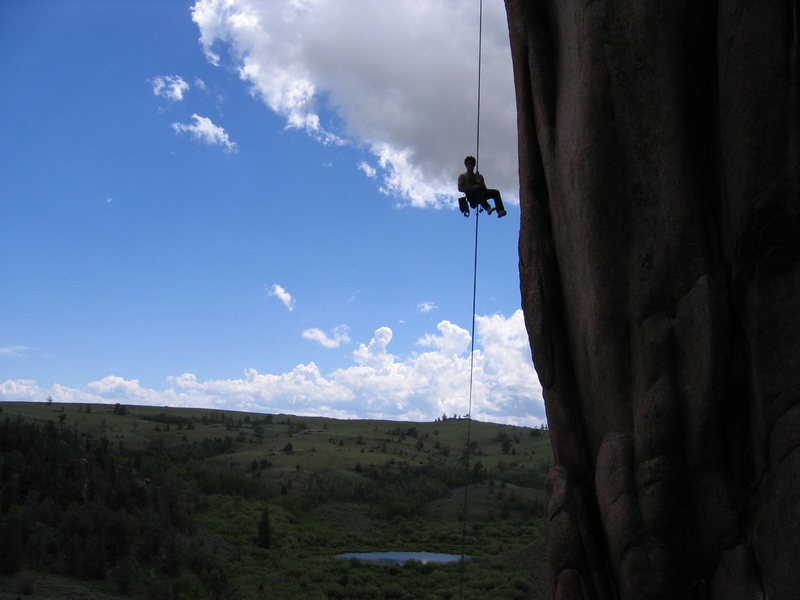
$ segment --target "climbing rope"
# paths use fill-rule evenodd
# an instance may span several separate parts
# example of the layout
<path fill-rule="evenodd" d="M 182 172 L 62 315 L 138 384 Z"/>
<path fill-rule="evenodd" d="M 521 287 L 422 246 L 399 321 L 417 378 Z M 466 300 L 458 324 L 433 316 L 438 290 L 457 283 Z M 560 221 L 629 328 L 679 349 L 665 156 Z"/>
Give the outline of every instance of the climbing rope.
<path fill-rule="evenodd" d="M 480 142 L 480 129 L 481 77 L 482 47 L 482 8 L 483 0 L 480 0 L 479 5 L 479 24 L 478 47 L 478 62 L 477 85 L 477 107 L 476 130 L 476 172 L 478 172 L 479 164 Z"/>
<path fill-rule="evenodd" d="M 463 600 L 466 554 L 466 535 L 470 466 L 472 406 L 475 341 L 475 325 L 477 278 L 478 237 L 479 213 L 479 207 L 476 211 L 475 228 L 475 239 L 473 273 L 473 290 L 471 336 L 469 390 L 469 405 L 467 415 L 467 427 L 464 466 L 464 492 L 462 514 L 462 538 L 459 598 Z"/>
<path fill-rule="evenodd" d="M 462 542 L 460 566 L 459 599 L 463 600 L 464 596 L 466 556 L 466 534 L 470 467 L 472 404 L 474 372 L 476 296 L 477 292 L 477 280 L 479 217 L 481 210 L 478 205 L 475 215 L 475 235 L 474 248 L 472 312 L 469 386 L 469 397 L 467 417 L 466 447 L 464 457 L 464 491 L 462 515 Z M 479 5 L 478 65 L 477 84 L 476 151 L 476 172 L 478 172 L 480 145 L 480 113 L 482 45 L 482 10 L 483 0 L 480 0 Z"/>

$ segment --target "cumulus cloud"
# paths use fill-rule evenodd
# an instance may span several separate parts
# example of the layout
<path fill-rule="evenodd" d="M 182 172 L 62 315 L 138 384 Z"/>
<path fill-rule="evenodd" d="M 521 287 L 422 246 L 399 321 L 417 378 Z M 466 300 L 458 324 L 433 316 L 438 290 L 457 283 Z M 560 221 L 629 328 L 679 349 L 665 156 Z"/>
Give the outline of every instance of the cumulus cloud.
<path fill-rule="evenodd" d="M 458 355 L 464 352 L 472 339 L 468 331 L 444 319 L 438 325 L 439 335 L 431 334 L 422 337 L 417 343 L 422 346 L 433 347 L 448 355 Z"/>
<path fill-rule="evenodd" d="M 195 123 L 191 124 L 173 123 L 172 126 L 176 133 L 189 133 L 197 140 L 210 145 L 220 145 L 224 147 L 225 152 L 237 152 L 237 147 L 236 143 L 231 141 L 228 135 L 222 127 L 216 125 L 209 118 L 194 114 L 191 116 Z"/>
<path fill-rule="evenodd" d="M 33 401 L 45 399 L 43 397 L 39 397 L 40 391 L 35 380 L 24 379 L 10 380 L 10 379 L 0 384 L 0 394 L 3 400 L 12 401 Z"/>
<path fill-rule="evenodd" d="M 220 408 L 261 412 L 324 415 L 330 417 L 414 420 L 429 421 L 443 414 L 463 414 L 467 412 L 469 399 L 469 332 L 453 323 L 444 320 L 437 326 L 438 332 L 423 337 L 419 344 L 429 350 L 402 358 L 389 351 L 394 332 L 388 327 L 378 327 L 369 343 L 362 343 L 353 351 L 353 365 L 323 374 L 315 363 L 301 364 L 282 374 L 259 373 L 256 369 L 247 369 L 239 379 L 202 380 L 190 373 L 169 377 L 165 389 L 148 388 L 139 381 L 109 376 L 76 389 L 58 385 L 47 388 L 40 387 L 34 380 L 8 380 L 0 384 L 0 399 L 11 401 L 43 401 L 48 395 L 58 402 L 88 402 Z M 502 315 L 478 316 L 473 381 L 472 416 L 481 420 L 537 426 L 545 421 L 541 389 L 532 365 L 521 310 L 506 318 Z"/>
<path fill-rule="evenodd" d="M 295 305 L 295 301 L 291 294 L 278 284 L 274 284 L 267 290 L 267 296 L 274 297 L 281 301 L 288 310 L 292 311 Z"/>
<path fill-rule="evenodd" d="M 458 0 L 374 2 L 369 0 L 313 0 L 198 0 L 191 10 L 206 55 L 211 64 L 232 66 L 268 108 L 285 118 L 287 127 L 303 130 L 323 143 L 351 143 L 367 149 L 374 157 L 376 177 L 383 192 L 417 208 L 452 205 L 456 177 L 466 154 L 475 154 L 477 111 L 478 8 Z M 491 187 L 498 187 L 513 204 L 517 196 L 516 114 L 507 24 L 502 2 L 488 2 L 483 11 L 480 168 Z"/>
<path fill-rule="evenodd" d="M 388 352 L 388 346 L 393 337 L 393 331 L 388 327 L 383 326 L 376 330 L 373 337 L 370 342 L 366 345 L 362 343 L 353 353 L 354 361 L 360 365 L 380 370 L 382 366 L 395 362 L 395 357 Z"/>
<path fill-rule="evenodd" d="M 151 82 L 152 84 L 153 93 L 157 96 L 168 99 L 175 102 L 182 101 L 185 93 L 190 88 L 189 84 L 177 75 L 167 75 L 155 77 Z"/>
<path fill-rule="evenodd" d="M 340 347 L 342 343 L 349 343 L 351 340 L 349 336 L 349 328 L 345 325 L 340 325 L 334 329 L 330 336 L 322 330 L 317 328 L 313 328 L 307 329 L 302 333 L 302 337 L 316 342 L 326 348 L 336 348 Z"/>

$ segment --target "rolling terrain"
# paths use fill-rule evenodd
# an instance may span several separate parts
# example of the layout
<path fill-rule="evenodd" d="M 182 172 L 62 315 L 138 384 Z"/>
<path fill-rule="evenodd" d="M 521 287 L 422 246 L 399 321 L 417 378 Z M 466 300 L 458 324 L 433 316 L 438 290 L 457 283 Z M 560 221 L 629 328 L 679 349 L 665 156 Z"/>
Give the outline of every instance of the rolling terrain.
<path fill-rule="evenodd" d="M 0 551 L 0 598 L 121 598 L 436 599 L 459 598 L 462 564 L 382 566 L 332 558 L 344 552 L 419 551 L 466 554 L 477 558 L 463 564 L 464 597 L 546 598 L 542 512 L 544 475 L 552 462 L 547 431 L 446 417 L 431 423 L 357 420 L 159 407 L 42 403 L 0 403 L 0 533 L 7 542 Z M 466 524 L 463 519 L 467 481 Z M 467 426 L 471 440 L 467 458 Z"/>

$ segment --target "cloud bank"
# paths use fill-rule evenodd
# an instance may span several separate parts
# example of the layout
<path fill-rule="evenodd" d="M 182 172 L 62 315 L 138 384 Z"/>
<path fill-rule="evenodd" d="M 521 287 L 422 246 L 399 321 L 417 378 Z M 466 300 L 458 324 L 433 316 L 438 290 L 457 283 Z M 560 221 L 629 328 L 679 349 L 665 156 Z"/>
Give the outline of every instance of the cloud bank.
<path fill-rule="evenodd" d="M 40 387 L 34 380 L 8 380 L 0 384 L 0 398 L 7 401 L 44 401 L 49 395 L 57 402 L 113 403 L 221 409 L 334 417 L 430 421 L 442 415 L 466 414 L 469 403 L 470 333 L 452 322 L 442 321 L 437 325 L 438 332 L 424 336 L 419 343 L 423 351 L 402 358 L 389 350 L 394 332 L 388 327 L 378 327 L 369 343 L 360 343 L 352 353 L 353 365 L 323 375 L 314 362 L 296 365 L 291 371 L 280 374 L 262 373 L 252 368 L 245 370 L 241 379 L 201 380 L 197 375 L 189 373 L 169 377 L 163 389 L 148 388 L 139 381 L 112 375 L 75 389 L 57 384 L 49 388 Z M 472 416 L 480 420 L 537 426 L 545 421 L 541 389 L 532 364 L 521 310 L 508 317 L 497 315 L 476 317 L 477 339 L 473 378 Z"/>
<path fill-rule="evenodd" d="M 363 0 L 198 0 L 191 10 L 206 56 L 212 64 L 235 68 L 243 81 L 272 111 L 284 117 L 288 128 L 300 129 L 325 144 L 353 143 L 369 151 L 372 162 L 361 161 L 355 167 L 380 181 L 380 190 L 416 207 L 452 206 L 455 183 L 465 155 L 476 153 L 478 31 L 479 24 L 478 5 L 455 0 L 378 2 Z M 483 10 L 480 165 L 490 187 L 498 187 L 512 204 L 518 195 L 514 89 L 507 24 L 502 2 L 487 2 Z"/>

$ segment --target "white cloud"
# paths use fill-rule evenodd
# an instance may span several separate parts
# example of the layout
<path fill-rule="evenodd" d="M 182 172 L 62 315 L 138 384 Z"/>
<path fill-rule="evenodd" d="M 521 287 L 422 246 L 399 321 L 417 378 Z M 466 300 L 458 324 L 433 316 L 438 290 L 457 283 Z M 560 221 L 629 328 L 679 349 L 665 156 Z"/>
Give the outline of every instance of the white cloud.
<path fill-rule="evenodd" d="M 168 99 L 175 102 L 182 101 L 185 93 L 190 88 L 189 84 L 177 75 L 156 76 L 151 82 L 152 84 L 153 93 L 157 96 Z"/>
<path fill-rule="evenodd" d="M 189 133 L 196 139 L 210 145 L 219 145 L 223 146 L 226 152 L 237 152 L 237 145 L 229 139 L 228 135 L 223 128 L 216 125 L 208 118 L 193 114 L 192 117 L 194 124 L 189 124 L 173 123 L 172 126 L 176 133 Z"/>
<path fill-rule="evenodd" d="M 288 310 L 292 311 L 295 305 L 295 301 L 290 293 L 284 289 L 280 284 L 273 284 L 267 292 L 268 296 L 276 298 L 281 301 Z"/>
<path fill-rule="evenodd" d="M 394 362 L 395 357 L 387 352 L 388 346 L 394 336 L 391 328 L 383 326 L 376 330 L 372 339 L 367 345 L 361 344 L 353 353 L 354 361 L 360 365 L 380 369 L 381 367 Z"/>
<path fill-rule="evenodd" d="M 27 353 L 37 349 L 32 347 L 18 345 L 16 346 L 0 347 L 0 358 L 5 357 L 20 357 Z"/>
<path fill-rule="evenodd" d="M 434 303 L 429 301 L 425 301 L 417 305 L 417 309 L 422 313 L 429 313 L 438 308 Z"/>
<path fill-rule="evenodd" d="M 365 173 L 369 178 L 375 178 L 377 174 L 377 170 L 373 167 L 367 163 L 362 161 L 357 164 L 358 169 Z"/>
<path fill-rule="evenodd" d="M 351 143 L 367 149 L 374 157 L 382 191 L 417 207 L 453 205 L 455 180 L 466 154 L 475 154 L 477 110 L 478 7 L 458 0 L 376 2 L 369 0 L 198 0 L 191 10 L 207 57 L 214 64 L 229 63 L 270 109 L 286 118 L 287 127 L 300 129 L 324 143 Z M 488 2 L 483 9 L 480 166 L 490 186 L 499 188 L 509 203 L 517 202 L 516 113 L 507 23 L 502 2 Z"/>
<path fill-rule="evenodd" d="M 443 320 L 437 326 L 440 335 L 430 334 L 422 337 L 417 343 L 422 346 L 436 348 L 448 355 L 459 355 L 467 350 L 471 340 L 470 332 L 446 320 Z"/>
<path fill-rule="evenodd" d="M 90 402 L 220 408 L 261 412 L 304 414 L 343 418 L 362 418 L 430 421 L 442 414 L 465 414 L 469 405 L 469 332 L 453 323 L 442 321 L 438 326 L 438 334 L 428 334 L 420 342 L 431 350 L 401 358 L 388 350 L 394 333 L 387 327 L 379 327 L 369 342 L 360 344 L 353 354 L 353 364 L 324 375 L 314 363 L 302 364 L 283 374 L 260 373 L 248 368 L 240 379 L 202 381 L 190 373 L 169 377 L 165 389 L 158 390 L 143 386 L 139 381 L 110 376 L 77 388 L 56 385 L 44 389 L 31 380 L 8 380 L 0 384 L 0 399 L 11 401 L 43 401 L 49 395 L 58 402 Z M 537 426 L 545 421 L 541 389 L 532 366 L 521 310 L 508 317 L 496 315 L 476 318 L 478 348 L 474 359 L 472 414 L 476 419 Z"/>
<path fill-rule="evenodd" d="M 343 343 L 349 343 L 351 340 L 349 336 L 349 328 L 345 325 L 340 325 L 334 329 L 330 336 L 320 329 L 316 328 L 307 329 L 302 333 L 302 337 L 316 342 L 326 348 L 338 348 Z"/>
<path fill-rule="evenodd" d="M 40 392 L 35 380 L 21 379 L 16 380 L 7 380 L 0 385 L 0 394 L 3 400 L 12 401 L 35 401 L 44 399 L 37 396 Z"/>

